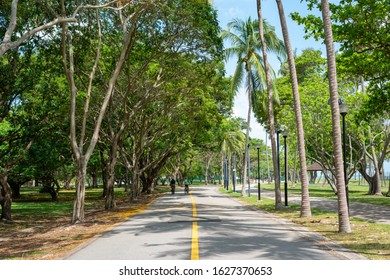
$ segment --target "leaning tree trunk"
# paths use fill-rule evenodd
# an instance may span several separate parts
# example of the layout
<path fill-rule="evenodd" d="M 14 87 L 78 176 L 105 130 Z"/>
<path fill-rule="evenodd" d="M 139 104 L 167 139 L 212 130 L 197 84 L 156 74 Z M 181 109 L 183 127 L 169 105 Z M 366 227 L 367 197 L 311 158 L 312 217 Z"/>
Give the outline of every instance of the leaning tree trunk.
<path fill-rule="evenodd" d="M 278 7 L 284 41 L 288 57 L 288 61 L 290 70 L 290 76 L 292 85 L 294 105 L 294 108 L 296 119 L 298 142 L 298 147 L 300 162 L 300 173 L 302 190 L 301 195 L 301 208 L 300 217 L 310 217 L 311 215 L 310 199 L 309 194 L 309 187 L 307 171 L 306 160 L 305 144 L 304 133 L 301 109 L 299 92 L 298 87 L 298 81 L 296 72 L 294 56 L 289 37 L 288 30 L 283 7 L 281 0 L 276 0 L 277 5 Z"/>
<path fill-rule="evenodd" d="M 275 209 L 279 209 L 282 208 L 281 194 L 280 183 L 279 169 L 277 160 L 277 156 L 275 136 L 275 122 L 274 118 L 273 97 L 270 72 L 268 62 L 267 47 L 266 42 L 264 37 L 263 18 L 262 16 L 261 1 L 257 0 L 257 6 L 259 27 L 259 31 L 262 48 L 262 52 L 263 56 L 266 79 L 268 99 L 269 126 L 270 130 L 272 153 L 273 165 L 274 169 L 275 185 Z"/>
<path fill-rule="evenodd" d="M 373 183 L 371 186 L 373 187 L 370 194 L 375 195 L 382 195 L 381 183 L 380 176 L 380 170 L 378 160 L 375 149 L 374 145 L 371 145 L 371 154 L 374 171 L 375 172 L 371 182 Z M 372 140 L 372 136 L 370 128 L 369 131 L 369 136 Z"/>
<path fill-rule="evenodd" d="M 329 4 L 327 0 L 321 0 L 322 16 L 324 24 L 325 41 L 327 54 L 328 75 L 330 94 L 332 117 L 333 144 L 334 154 L 334 163 L 336 171 L 336 178 L 338 194 L 338 205 L 339 227 L 339 233 L 351 233 L 351 228 L 349 218 L 349 214 L 347 202 L 345 181 L 343 163 L 343 159 L 341 137 L 340 119 L 338 90 L 337 76 L 332 29 L 330 15 Z"/>

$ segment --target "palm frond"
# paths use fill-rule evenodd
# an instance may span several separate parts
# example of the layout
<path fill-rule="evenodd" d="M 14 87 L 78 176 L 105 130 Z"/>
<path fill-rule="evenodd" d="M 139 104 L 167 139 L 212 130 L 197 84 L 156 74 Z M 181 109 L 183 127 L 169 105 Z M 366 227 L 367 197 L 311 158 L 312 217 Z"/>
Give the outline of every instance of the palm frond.
<path fill-rule="evenodd" d="M 238 92 L 239 88 L 243 81 L 244 75 L 244 63 L 242 62 L 238 62 L 238 63 L 233 76 L 232 79 L 232 84 L 231 89 L 234 94 L 235 94 Z"/>

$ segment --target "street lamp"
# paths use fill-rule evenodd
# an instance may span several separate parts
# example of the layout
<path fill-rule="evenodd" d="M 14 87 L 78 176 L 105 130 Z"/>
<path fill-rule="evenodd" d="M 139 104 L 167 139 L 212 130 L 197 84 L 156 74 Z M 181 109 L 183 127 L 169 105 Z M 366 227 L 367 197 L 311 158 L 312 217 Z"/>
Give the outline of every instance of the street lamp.
<path fill-rule="evenodd" d="M 248 168 L 248 173 L 247 171 L 248 175 L 248 197 L 252 196 L 251 195 L 250 186 L 250 145 L 249 143 L 247 147 L 248 151 L 247 150 L 248 154 L 248 164 L 247 162 Z"/>
<path fill-rule="evenodd" d="M 284 140 L 284 150 L 285 160 L 284 158 L 285 164 L 284 163 L 285 171 L 285 181 L 284 185 L 285 193 L 285 206 L 288 206 L 288 192 L 287 188 L 288 182 L 288 170 L 287 165 L 288 167 L 287 160 L 287 143 L 286 138 L 287 140 L 288 133 L 287 129 L 284 129 L 282 132 L 282 133 Z"/>
<path fill-rule="evenodd" d="M 236 186 L 236 154 L 237 153 L 233 152 L 233 178 L 232 180 L 233 184 L 233 192 L 237 191 L 236 190 L 235 188 Z"/>
<path fill-rule="evenodd" d="M 245 151 L 244 149 L 243 153 L 242 172 L 241 180 L 241 184 L 244 185 L 244 180 L 245 180 L 244 176 L 245 162 Z"/>
<path fill-rule="evenodd" d="M 283 131 L 279 129 L 277 131 L 277 162 L 278 170 L 277 174 L 274 175 L 277 176 L 278 176 L 279 180 L 280 183 L 280 154 L 278 153 L 280 153 L 279 149 L 280 151 L 279 134 Z"/>
<path fill-rule="evenodd" d="M 345 183 L 346 197 L 348 210 L 349 212 L 349 194 L 347 178 L 346 158 L 346 131 L 345 116 L 347 115 L 349 107 L 347 103 L 346 104 L 342 98 L 340 98 L 339 101 L 339 107 L 340 113 L 342 117 L 343 137 L 343 157 L 344 177 Z"/>
<path fill-rule="evenodd" d="M 226 158 L 227 157 L 223 156 L 223 177 L 224 185 L 224 189 L 226 189 Z"/>
<path fill-rule="evenodd" d="M 260 185 L 260 146 L 257 146 L 257 156 L 258 162 L 257 160 L 258 166 L 258 171 L 257 169 L 258 173 L 258 198 L 259 202 L 261 200 Z"/>
<path fill-rule="evenodd" d="M 226 190 L 230 189 L 229 188 L 229 175 L 230 177 L 229 172 L 230 174 L 229 169 L 229 160 L 227 154 L 226 157 Z"/>

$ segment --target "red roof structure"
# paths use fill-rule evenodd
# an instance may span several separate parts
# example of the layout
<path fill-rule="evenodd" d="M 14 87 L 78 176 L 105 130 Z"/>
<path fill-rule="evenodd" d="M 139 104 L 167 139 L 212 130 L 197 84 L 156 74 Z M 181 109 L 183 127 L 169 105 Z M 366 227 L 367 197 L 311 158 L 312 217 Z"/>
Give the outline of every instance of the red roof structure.
<path fill-rule="evenodd" d="M 307 167 L 307 171 L 323 171 L 323 169 L 321 165 L 317 162 L 316 162 L 311 165 Z"/>

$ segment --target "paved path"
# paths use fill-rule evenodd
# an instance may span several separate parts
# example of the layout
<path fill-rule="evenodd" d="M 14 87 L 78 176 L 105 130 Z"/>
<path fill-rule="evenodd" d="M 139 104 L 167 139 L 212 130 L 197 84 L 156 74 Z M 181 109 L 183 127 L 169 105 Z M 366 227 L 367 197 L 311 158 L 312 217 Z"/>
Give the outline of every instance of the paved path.
<path fill-rule="evenodd" d="M 210 260 L 256 260 L 260 259 L 273 260 L 308 260 L 365 259 L 360 255 L 356 254 L 315 234 L 268 213 L 260 210 L 254 210 L 240 202 L 225 195 L 218 193 L 216 187 L 193 188 L 191 196 L 183 194 L 181 190 L 174 195 L 167 194 L 154 202 L 149 209 L 104 233 L 86 246 L 70 255 L 67 259 L 114 260 L 187 260 L 191 259 Z"/>
<path fill-rule="evenodd" d="M 375 222 L 382 223 L 390 225 L 390 206 L 386 206 L 376 205 L 366 203 L 350 202 L 350 216 L 351 216 Z M 310 199 L 311 207 L 321 210 L 332 212 L 337 212 L 338 210 L 337 199 L 331 199 L 311 197 Z M 288 203 L 300 205 L 301 203 L 301 196 L 293 194 L 288 194 Z M 274 192 L 270 191 L 262 191 L 260 195 L 270 198 L 274 199 Z M 252 195 L 257 195 L 257 189 L 251 189 Z M 284 204 L 284 194 L 282 191 L 282 201 Z"/>

